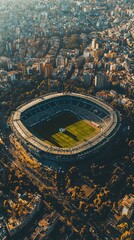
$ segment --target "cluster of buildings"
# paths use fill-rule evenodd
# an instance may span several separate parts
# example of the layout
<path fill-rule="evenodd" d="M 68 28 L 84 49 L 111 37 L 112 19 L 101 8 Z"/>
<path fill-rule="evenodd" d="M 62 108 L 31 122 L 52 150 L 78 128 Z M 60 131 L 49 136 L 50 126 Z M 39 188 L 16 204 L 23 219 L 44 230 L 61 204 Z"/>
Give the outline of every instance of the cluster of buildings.
<path fill-rule="evenodd" d="M 49 236 L 56 226 L 58 224 L 59 220 L 59 214 L 55 211 L 54 210 L 51 214 L 47 214 L 43 215 L 42 219 L 40 219 L 37 226 L 35 230 L 31 236 L 30 240 L 34 240 L 38 239 L 41 240 L 45 239 Z"/>
<path fill-rule="evenodd" d="M 7 167 L 0 164 L 0 239 L 3 240 L 7 240 L 9 236 L 14 236 L 28 224 L 34 217 L 40 209 L 41 205 L 41 197 L 39 194 L 35 193 L 34 194 L 25 191 L 25 193 L 21 194 L 21 190 L 20 189 L 20 193 L 15 193 L 15 191 L 13 195 L 6 196 L 8 195 L 5 192 L 5 188 L 8 182 L 7 175 L 8 177 L 7 171 Z M 6 212 L 7 214 L 4 213 Z"/>
<path fill-rule="evenodd" d="M 14 182 L 12 183 L 10 182 L 11 186 L 8 195 L 6 192 L 6 188 L 9 183 L 9 171 L 8 166 L 0 162 L 0 240 L 6 240 L 12 238 L 16 238 L 16 235 L 21 233 L 24 234 L 24 230 L 27 226 L 29 224 L 33 221 L 32 225 L 35 225 L 34 231 L 31 236 L 31 240 L 38 239 L 45 239 L 51 233 L 56 226 L 59 221 L 59 214 L 55 211 L 50 211 L 46 205 L 42 212 L 43 202 L 41 196 L 37 192 L 33 193 L 29 190 L 28 192 L 24 187 L 17 185 L 14 190 Z M 38 216 L 39 220 L 38 224 L 34 224 L 36 215 Z M 40 214 L 42 217 L 39 218 Z M 16 180 L 15 182 L 17 182 L 17 178 Z"/>
<path fill-rule="evenodd" d="M 71 91 L 73 86 L 81 86 L 88 92 L 91 88 L 97 92 L 96 96 L 110 102 L 117 103 L 125 108 L 134 109 L 134 101 L 132 100 L 134 95 L 134 55 L 133 51 L 134 45 L 134 4 L 133 0 L 107 0 L 103 1 L 97 0 L 44 0 L 26 0 L 22 1 L 8 0 L 1 0 L 0 9 L 1 22 L 0 23 L 0 116 L 2 116 L 2 110 L 4 106 L 9 104 L 10 98 L 14 92 L 23 89 L 26 85 L 26 92 L 28 87 L 32 90 L 33 78 L 44 84 L 48 82 L 50 92 L 54 90 L 59 91 Z M 4 199 L 3 188 L 6 182 L 4 165 L 0 165 L 0 209 L 2 214 L 0 214 L 0 239 L 5 240 L 7 235 L 12 236 L 28 224 L 39 210 L 41 205 L 41 198 L 37 193 L 33 194 L 18 194 L 16 198 L 6 200 L 6 208 L 8 212 L 8 218 L 3 218 L 3 201 Z M 57 223 L 59 217 L 56 212 L 52 212 L 52 214 L 43 216 L 42 220 L 39 221 L 36 230 L 33 234 L 31 239 L 42 239 L 49 234 Z M 113 227 L 116 228 L 118 221 L 123 214 L 130 220 L 133 213 L 134 199 L 133 195 L 127 195 L 118 205 L 117 213 L 112 216 Z M 72 85 L 70 89 L 67 88 L 70 81 Z M 3 95 L 6 96 L 4 100 Z"/>
<path fill-rule="evenodd" d="M 3 190 L 6 184 L 6 170 L 2 164 L 0 162 L 0 240 L 6 240 L 7 238 L 7 230 L 6 225 L 4 219 L 5 221 L 3 214 L 3 206 L 4 198 L 4 194 Z"/>
<path fill-rule="evenodd" d="M 0 8 L 3 24 L 1 24 L 0 42 L 1 46 L 1 56 L 9 57 L 3 62 L 0 58 L 0 85 L 3 91 L 11 88 L 11 83 L 17 82 L 16 84 L 21 85 L 23 80 L 32 79 L 32 76 L 42 77 L 42 79 L 50 79 L 53 86 L 57 80 L 57 87 L 63 82 L 70 78 L 77 83 L 79 81 L 83 83 L 85 87 L 94 87 L 98 90 L 105 89 L 116 86 L 128 91 L 132 95 L 134 90 L 133 81 L 134 64 L 133 51 L 134 41 L 133 43 L 134 31 L 133 23 L 134 19 L 133 1 L 108 1 L 63 1 L 59 0 L 55 1 L 32 1 L 32 7 L 30 1 L 26 0 L 24 3 L 20 1 L 15 4 L 12 0 L 8 0 L 6 3 L 2 3 Z M 79 44 L 73 49 L 68 43 L 69 35 L 73 37 L 73 33 L 77 33 Z"/>
<path fill-rule="evenodd" d="M 122 231 L 121 226 L 123 226 L 123 225 L 125 221 L 126 225 L 128 220 L 128 223 L 132 218 L 134 211 L 134 195 L 132 194 L 128 195 L 126 195 L 118 202 L 116 207 L 112 210 L 112 212 L 109 217 L 107 221 L 106 228 L 106 232 L 111 234 L 113 232 L 115 237 L 120 236 Z M 123 221 L 123 216 L 124 218 L 124 222 Z M 126 216 L 126 220 L 125 218 Z"/>
<path fill-rule="evenodd" d="M 41 204 L 41 197 L 37 193 L 33 194 L 27 193 L 22 195 L 18 194 L 18 198 L 17 196 L 16 199 L 10 199 L 6 200 L 6 204 L 5 202 L 7 208 L 8 216 L 6 220 L 6 225 L 9 235 L 12 236 L 19 232 L 22 229 L 32 220 L 35 215 L 39 211 Z"/>
<path fill-rule="evenodd" d="M 134 104 L 133 100 L 127 97 L 125 96 L 127 95 L 122 94 L 118 94 L 116 91 L 112 90 L 104 90 L 97 92 L 96 96 L 110 103 L 112 102 L 114 104 L 112 105 L 117 104 L 118 104 L 123 107 L 123 108 L 132 110 L 134 108 Z"/>

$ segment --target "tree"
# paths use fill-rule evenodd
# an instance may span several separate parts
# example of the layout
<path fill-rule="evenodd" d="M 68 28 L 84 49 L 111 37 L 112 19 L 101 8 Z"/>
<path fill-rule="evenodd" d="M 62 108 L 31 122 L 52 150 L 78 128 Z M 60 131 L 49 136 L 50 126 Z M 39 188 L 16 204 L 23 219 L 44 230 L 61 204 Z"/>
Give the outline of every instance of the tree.
<path fill-rule="evenodd" d="M 84 201 L 80 201 L 79 206 L 80 211 L 82 209 L 83 209 L 85 204 Z"/>
<path fill-rule="evenodd" d="M 121 236 L 120 240 L 132 240 L 133 238 L 133 233 L 127 230 L 127 231 L 124 232 Z"/>
<path fill-rule="evenodd" d="M 81 239 L 85 240 L 88 239 L 92 239 L 92 237 L 93 237 L 91 232 L 89 230 L 89 226 L 85 225 L 81 228 L 80 233 Z"/>
<path fill-rule="evenodd" d="M 122 222 L 124 223 L 119 223 L 121 224 L 117 225 L 117 229 L 118 228 L 120 232 L 124 233 L 124 230 L 125 232 L 128 228 L 128 223 L 126 222 Z"/>

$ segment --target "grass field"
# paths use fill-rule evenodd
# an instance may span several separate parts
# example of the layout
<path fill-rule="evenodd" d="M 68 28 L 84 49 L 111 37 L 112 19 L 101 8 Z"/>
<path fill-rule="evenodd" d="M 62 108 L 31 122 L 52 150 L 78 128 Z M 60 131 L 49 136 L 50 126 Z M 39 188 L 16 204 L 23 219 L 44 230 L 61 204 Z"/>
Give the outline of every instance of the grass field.
<path fill-rule="evenodd" d="M 62 113 L 55 115 L 51 120 L 40 123 L 32 127 L 32 130 L 36 136 L 40 137 L 42 140 L 51 145 L 63 148 L 68 148 L 73 147 L 89 139 L 94 136 L 100 131 L 99 128 L 92 126 L 90 122 L 88 120 L 78 119 L 78 117 L 74 114 L 70 112 L 62 112 Z M 66 132 L 60 132 L 59 129 L 64 127 L 65 131 Z"/>

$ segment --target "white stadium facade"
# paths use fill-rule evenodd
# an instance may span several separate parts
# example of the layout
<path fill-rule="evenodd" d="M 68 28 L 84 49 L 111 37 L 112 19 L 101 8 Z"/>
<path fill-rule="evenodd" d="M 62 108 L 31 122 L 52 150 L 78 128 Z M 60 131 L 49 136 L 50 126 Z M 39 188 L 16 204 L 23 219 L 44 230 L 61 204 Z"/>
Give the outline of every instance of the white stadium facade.
<path fill-rule="evenodd" d="M 75 93 L 53 93 L 35 99 L 18 107 L 15 112 L 12 113 L 10 120 L 10 125 L 18 139 L 28 151 L 32 153 L 38 160 L 45 164 L 48 161 L 52 163 L 53 162 L 73 163 L 74 162 L 92 158 L 107 147 L 113 143 L 117 135 L 120 128 L 121 124 L 120 114 L 112 109 L 112 108 L 101 100 L 92 96 L 79 94 Z M 68 111 L 73 113 L 79 117 L 90 121 L 101 127 L 101 130 L 98 134 L 87 141 L 81 143 L 71 148 L 62 148 L 50 145 L 40 139 L 27 129 L 32 126 L 45 120 L 47 121 L 51 119 L 58 113 L 62 112 L 64 111 Z"/>

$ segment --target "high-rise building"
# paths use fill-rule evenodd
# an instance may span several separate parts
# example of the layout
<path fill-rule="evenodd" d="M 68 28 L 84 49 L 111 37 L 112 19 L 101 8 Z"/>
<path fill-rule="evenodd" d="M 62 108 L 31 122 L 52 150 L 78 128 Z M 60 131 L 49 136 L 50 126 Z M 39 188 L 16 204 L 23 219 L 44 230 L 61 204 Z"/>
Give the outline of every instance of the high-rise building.
<path fill-rule="evenodd" d="M 52 64 L 48 63 L 45 63 L 44 70 L 44 77 L 47 78 L 51 78 L 53 70 L 53 68 Z"/>
<path fill-rule="evenodd" d="M 83 52 L 83 54 L 84 58 L 88 58 L 90 54 L 90 53 L 89 49 L 85 49 Z"/>
<path fill-rule="evenodd" d="M 96 49 L 98 48 L 95 49 L 90 52 L 91 56 L 95 57 L 93 58 L 98 58 L 103 56 L 104 50 L 102 49 L 98 49 L 100 48 Z"/>
<path fill-rule="evenodd" d="M 24 78 L 26 75 L 26 66 L 22 66 L 22 74 Z"/>
<path fill-rule="evenodd" d="M 92 42 L 91 46 L 92 44 L 92 49 L 95 49 L 96 47 L 96 39 L 93 39 Z"/>
<path fill-rule="evenodd" d="M 87 71 L 84 71 L 83 74 L 83 79 L 85 84 L 90 85 L 92 81 L 93 77 L 93 74 Z"/>
<path fill-rule="evenodd" d="M 95 75 L 95 87 L 98 89 L 103 89 L 108 87 L 108 77 L 104 74 L 102 73 L 98 73 L 96 77 Z"/>
<path fill-rule="evenodd" d="M 56 59 L 56 66 L 59 67 L 57 66 L 65 67 L 67 64 L 67 58 L 62 56 L 63 55 L 58 55 Z"/>

